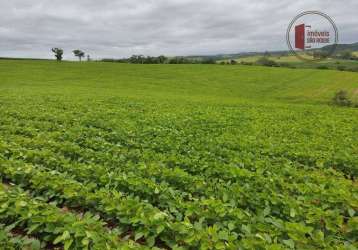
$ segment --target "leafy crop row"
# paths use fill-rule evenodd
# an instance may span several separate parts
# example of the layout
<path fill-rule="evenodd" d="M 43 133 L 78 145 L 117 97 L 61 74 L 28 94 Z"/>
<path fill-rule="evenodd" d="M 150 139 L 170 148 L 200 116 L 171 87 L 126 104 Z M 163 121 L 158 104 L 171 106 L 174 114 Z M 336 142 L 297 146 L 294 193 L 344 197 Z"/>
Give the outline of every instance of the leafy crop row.
<path fill-rule="evenodd" d="M 205 230 L 200 223 L 191 224 L 188 220 L 181 222 L 173 222 L 168 219 L 168 215 L 153 207 L 136 199 L 123 196 L 121 193 L 104 189 L 93 192 L 87 186 L 67 178 L 53 171 L 43 172 L 29 165 L 13 164 L 8 165 L 2 161 L 3 168 L 2 173 L 13 181 L 19 184 L 29 182 L 29 185 L 40 194 L 50 198 L 58 197 L 59 199 L 68 201 L 69 205 L 76 204 L 82 207 L 92 208 L 112 218 L 118 218 L 120 225 L 129 225 L 136 230 L 134 238 L 137 240 L 144 236 L 148 245 L 153 246 L 157 236 L 171 247 L 175 247 L 178 243 L 184 246 L 188 246 L 197 247 L 199 243 L 203 246 L 206 244 L 220 248 L 230 247 L 231 242 L 234 238 L 224 231 L 218 231 L 217 227 L 212 227 Z"/>
<path fill-rule="evenodd" d="M 15 234 L 11 232 L 11 226 L 5 227 L 7 226 L 1 225 L 0 226 L 0 248 L 4 250 L 14 250 L 18 249 L 31 250 L 37 250 L 41 249 L 41 242 L 38 240 L 34 238 L 30 238 L 19 234 Z"/>
<path fill-rule="evenodd" d="M 27 234 L 35 235 L 41 238 L 45 242 L 49 244 L 63 244 L 64 249 L 87 249 L 91 248 L 98 249 L 121 249 L 140 248 L 135 243 L 125 242 L 121 241 L 115 231 L 110 231 L 103 227 L 104 223 L 100 221 L 98 216 L 91 215 L 89 212 L 82 215 L 76 215 L 72 213 L 64 211 L 50 204 L 46 203 L 40 198 L 33 199 L 25 192 L 18 188 L 5 186 L 1 183 L 0 188 L 0 199 L 1 203 L 0 212 L 0 220 L 2 223 L 11 224 L 7 227 L 14 228 L 20 228 L 26 231 Z"/>

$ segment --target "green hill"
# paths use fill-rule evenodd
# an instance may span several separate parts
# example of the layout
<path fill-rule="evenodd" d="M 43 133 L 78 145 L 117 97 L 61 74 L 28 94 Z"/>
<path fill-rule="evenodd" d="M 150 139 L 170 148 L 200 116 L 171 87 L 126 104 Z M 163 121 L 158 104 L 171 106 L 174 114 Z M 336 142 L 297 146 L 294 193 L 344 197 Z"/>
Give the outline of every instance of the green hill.
<path fill-rule="evenodd" d="M 203 101 L 213 100 L 238 103 L 243 101 L 274 102 L 285 100 L 285 102 L 308 102 L 313 103 L 318 102 L 327 103 L 337 90 L 344 89 L 353 94 L 358 87 L 358 73 L 299 69 L 274 68 L 250 66 L 191 65 L 136 65 L 126 64 L 88 63 L 33 61 L 0 61 L 0 66 L 3 70 L 0 74 L 2 95 L 8 92 L 19 91 L 29 91 L 34 94 L 40 93 L 59 94 L 68 93 L 75 96 L 79 91 L 85 95 L 105 95 L 142 97 L 149 98 L 173 98 Z"/>
<path fill-rule="evenodd" d="M 201 56 L 189 56 L 186 58 L 199 60 L 208 59 L 213 59 L 217 61 L 234 60 L 240 60 L 245 58 L 256 57 L 261 57 L 268 53 L 272 56 L 277 57 L 283 57 L 288 56 L 292 54 L 289 50 L 285 50 L 279 51 L 273 51 L 263 52 L 265 51 L 257 52 L 247 52 L 228 54 L 209 55 Z M 336 51 L 337 53 L 348 50 L 353 52 L 357 52 L 358 50 L 358 41 L 357 43 L 347 44 L 338 44 Z M 319 49 L 312 49 L 311 51 L 323 50 L 324 51 L 330 51 L 333 45 L 329 45 Z"/>
<path fill-rule="evenodd" d="M 357 43 L 347 44 L 338 44 L 336 50 L 336 52 L 340 52 L 348 50 L 348 51 L 352 51 L 353 52 L 358 51 L 358 41 Z M 329 51 L 331 50 L 333 45 L 329 45 L 324 47 L 320 50 Z"/>

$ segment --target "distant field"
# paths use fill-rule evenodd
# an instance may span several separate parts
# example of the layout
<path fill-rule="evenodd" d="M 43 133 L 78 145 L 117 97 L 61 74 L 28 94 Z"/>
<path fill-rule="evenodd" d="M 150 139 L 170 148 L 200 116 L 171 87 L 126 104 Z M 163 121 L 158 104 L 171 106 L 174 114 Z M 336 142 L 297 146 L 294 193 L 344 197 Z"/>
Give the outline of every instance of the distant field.
<path fill-rule="evenodd" d="M 104 96 L 144 98 L 158 100 L 164 99 L 171 100 L 182 99 L 194 101 L 229 103 L 240 103 L 244 101 L 274 102 L 285 100 L 285 102 L 318 103 L 328 103 L 335 92 L 341 89 L 347 90 L 352 94 L 356 92 L 358 80 L 358 74 L 349 72 L 342 72 L 318 70 L 275 68 L 246 66 L 226 67 L 218 65 L 140 65 L 105 63 L 84 63 L 80 64 L 72 62 L 20 61 L 0 61 L 1 73 L 1 95 L 12 94 L 14 90 L 35 95 L 49 94 L 48 97 L 67 94 L 82 97 L 95 95 L 99 97 Z"/>
<path fill-rule="evenodd" d="M 300 59 L 295 56 L 291 55 L 292 56 L 269 56 L 268 58 L 272 60 L 274 60 L 278 62 L 302 62 Z M 255 56 L 243 57 L 236 59 L 239 62 L 243 62 L 241 61 L 248 62 L 255 62 L 263 56 L 256 55 L 258 56 Z"/>
<path fill-rule="evenodd" d="M 358 167 L 358 109 L 330 106 L 330 101 L 337 90 L 346 90 L 353 99 L 358 97 L 358 73 L 324 70 L 276 68 L 236 65 L 139 65 L 108 63 L 88 63 L 0 60 L 0 67 L 0 216 L 0 235 L 5 243 L 19 237 L 24 246 L 28 245 L 23 236 L 29 237 L 32 244 L 43 248 L 98 249 L 209 249 L 353 249 L 358 246 L 358 188 L 356 180 Z"/>
<path fill-rule="evenodd" d="M 329 69 L 333 69 L 337 70 L 338 67 L 343 67 L 347 69 L 353 69 L 357 71 L 358 71 L 358 61 L 349 60 L 345 60 L 329 58 L 318 62 L 308 62 L 300 60 L 300 59 L 293 55 L 287 56 L 279 56 L 273 55 L 275 56 L 269 56 L 268 59 L 272 60 L 278 63 L 281 63 L 296 67 L 296 68 L 300 68 L 315 69 L 321 66 L 325 66 L 329 68 Z M 263 56 L 250 56 L 246 57 L 243 57 L 235 59 L 238 63 L 245 62 L 254 63 L 262 57 Z M 228 60 L 222 60 L 218 62 L 226 61 L 230 61 Z"/>

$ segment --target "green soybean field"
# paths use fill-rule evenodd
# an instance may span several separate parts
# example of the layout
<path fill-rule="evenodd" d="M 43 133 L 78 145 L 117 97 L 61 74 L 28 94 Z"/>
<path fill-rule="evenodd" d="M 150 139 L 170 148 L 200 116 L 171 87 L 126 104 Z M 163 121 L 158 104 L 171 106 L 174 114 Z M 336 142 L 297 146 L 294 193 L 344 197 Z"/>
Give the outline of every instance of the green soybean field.
<path fill-rule="evenodd" d="M 331 99 L 338 90 L 345 90 L 354 101 L 358 96 L 358 73 L 326 70 L 275 68 L 235 65 L 142 65 L 94 62 L 66 62 L 19 60 L 0 60 L 0 249 L 181 249 L 358 249 L 358 109 L 331 105 Z"/>

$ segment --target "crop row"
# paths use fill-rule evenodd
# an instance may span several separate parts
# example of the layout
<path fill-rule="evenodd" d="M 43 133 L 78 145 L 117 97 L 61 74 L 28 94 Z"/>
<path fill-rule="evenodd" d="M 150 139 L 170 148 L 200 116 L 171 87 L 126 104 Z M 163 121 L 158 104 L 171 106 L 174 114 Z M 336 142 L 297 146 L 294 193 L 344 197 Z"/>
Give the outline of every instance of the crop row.
<path fill-rule="evenodd" d="M 30 249 L 33 250 L 40 250 L 42 245 L 40 241 L 34 238 L 32 238 L 16 233 L 11 232 L 11 227 L 0 224 L 0 249 L 5 250 Z"/>
<path fill-rule="evenodd" d="M 66 121 L 65 113 L 61 119 L 52 117 L 52 113 L 45 115 L 35 115 L 31 113 L 9 113 L 8 120 L 4 121 L 4 129 L 8 132 L 15 131 L 24 135 L 33 136 L 37 135 L 40 130 L 42 135 L 46 132 L 51 132 L 60 140 L 72 139 L 82 146 L 86 146 L 98 151 L 106 151 L 112 147 L 109 143 L 133 149 L 138 149 L 144 151 L 150 150 L 158 154 L 165 152 L 166 157 L 175 148 L 175 157 L 186 156 L 190 151 L 190 159 L 204 158 L 207 163 L 213 161 L 221 164 L 227 162 L 233 163 L 238 152 L 243 153 L 248 151 L 256 157 L 266 155 L 275 158 L 283 157 L 300 163 L 322 169 L 331 167 L 356 177 L 358 159 L 353 153 L 352 142 L 342 140 L 340 143 L 345 150 L 334 150 L 333 145 L 322 145 L 321 140 L 329 140 L 333 143 L 338 143 L 338 138 L 329 138 L 324 131 L 316 131 L 320 133 L 319 142 L 304 141 L 305 137 L 300 132 L 314 126 L 311 121 L 306 121 L 303 125 L 306 129 L 292 125 L 291 130 L 284 130 L 289 124 L 284 123 L 266 127 L 264 132 L 262 127 L 242 127 L 247 123 L 246 119 L 254 119 L 260 121 L 270 114 L 265 114 L 262 118 L 256 116 L 260 113 L 249 112 L 249 117 L 238 121 L 233 120 L 237 119 L 235 112 L 226 114 L 224 119 L 216 114 L 211 120 L 202 115 L 195 118 L 206 119 L 200 122 L 188 117 L 184 122 L 173 121 L 165 116 L 154 113 L 137 114 L 144 120 L 135 120 L 128 114 L 124 112 L 122 116 L 130 120 L 129 124 L 123 124 L 122 120 L 113 120 L 106 122 L 94 118 L 100 114 L 85 114 L 79 119 L 73 118 L 69 113 Z M 283 118 L 295 118 L 291 112 L 280 114 L 274 114 Z M 333 132 L 345 135 L 352 132 L 347 128 Z M 327 124 L 325 114 L 320 114 L 318 122 Z M 233 138 L 233 134 L 237 133 L 238 136 L 242 136 L 243 131 L 252 136 Z M 114 123 L 118 127 L 118 123 L 125 126 L 115 130 L 111 127 Z M 305 148 L 308 144 L 316 150 L 301 150 L 301 147 Z M 292 141 L 287 141 L 283 135 L 288 132 Z M 113 110 L 101 110 L 108 114 Z M 269 123 L 274 122 L 270 116 Z M 191 127 L 183 127 L 189 123 Z M 283 142 L 277 142 L 282 138 Z M 213 122 L 214 118 L 219 121 Z M 270 133 L 269 139 L 266 134 Z"/>
<path fill-rule="evenodd" d="M 51 204 L 47 203 L 40 198 L 34 198 L 20 188 L 7 186 L 0 183 L 0 221 L 5 224 L 10 225 L 7 227 L 19 231 L 23 230 L 26 234 L 35 236 L 40 238 L 47 246 L 51 245 L 60 247 L 61 245 L 66 249 L 134 249 L 145 248 L 130 241 L 121 241 L 117 232 L 105 228 L 105 223 L 100 221 L 99 217 L 88 213 L 78 215 L 61 209 Z"/>
<path fill-rule="evenodd" d="M 71 207 L 80 207 L 90 209 L 100 213 L 108 219 L 116 220 L 123 231 L 130 229 L 135 231 L 135 239 L 145 238 L 148 245 L 153 246 L 159 239 L 174 248 L 177 244 L 195 248 L 199 246 L 213 248 L 232 247 L 238 236 L 226 230 L 220 229 L 215 226 L 205 228 L 199 223 L 192 224 L 187 220 L 180 222 L 172 221 L 167 214 L 138 199 L 124 196 L 121 193 L 103 188 L 95 191 L 86 185 L 75 181 L 64 175 L 55 171 L 40 171 L 38 167 L 34 167 L 30 165 L 8 163 L 2 162 L 3 167 L 1 171 L 2 175 L 14 182 L 21 183 L 35 192 L 39 195 L 54 199 L 60 202 L 64 202 Z M 124 229 L 123 226 L 128 226 Z"/>

